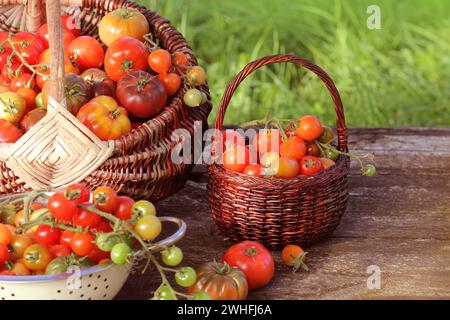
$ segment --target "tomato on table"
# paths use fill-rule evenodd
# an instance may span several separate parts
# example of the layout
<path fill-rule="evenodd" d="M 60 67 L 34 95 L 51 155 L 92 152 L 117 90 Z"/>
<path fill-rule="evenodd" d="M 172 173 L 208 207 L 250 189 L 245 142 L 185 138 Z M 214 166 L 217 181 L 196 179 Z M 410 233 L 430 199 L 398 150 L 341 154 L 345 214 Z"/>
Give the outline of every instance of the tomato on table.
<path fill-rule="evenodd" d="M 306 254 L 307 254 L 300 246 L 296 245 L 288 245 L 283 248 L 283 249 L 281 254 L 283 262 L 287 265 L 293 267 L 294 272 L 295 272 L 300 268 L 302 268 L 307 271 L 308 269 L 307 265 L 305 264 L 306 258 Z"/>

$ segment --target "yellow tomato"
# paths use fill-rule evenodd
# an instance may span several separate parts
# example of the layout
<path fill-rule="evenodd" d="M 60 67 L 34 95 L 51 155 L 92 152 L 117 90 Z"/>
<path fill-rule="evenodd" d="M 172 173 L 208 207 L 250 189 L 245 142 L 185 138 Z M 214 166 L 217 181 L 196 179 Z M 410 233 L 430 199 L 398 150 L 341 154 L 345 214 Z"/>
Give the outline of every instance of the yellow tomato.
<path fill-rule="evenodd" d="M 115 41 L 121 37 L 127 36 L 135 38 L 143 42 L 143 36 L 149 33 L 149 25 L 147 20 L 143 14 L 139 12 L 139 10 L 132 8 L 124 7 L 113 11 L 103 17 L 99 24 L 98 30 L 100 38 L 106 46 L 110 46 Z"/>
<path fill-rule="evenodd" d="M 26 102 L 24 98 L 18 94 L 14 92 L 4 92 L 0 94 L 0 118 L 15 124 L 19 123 L 25 112 L 26 108 Z"/>

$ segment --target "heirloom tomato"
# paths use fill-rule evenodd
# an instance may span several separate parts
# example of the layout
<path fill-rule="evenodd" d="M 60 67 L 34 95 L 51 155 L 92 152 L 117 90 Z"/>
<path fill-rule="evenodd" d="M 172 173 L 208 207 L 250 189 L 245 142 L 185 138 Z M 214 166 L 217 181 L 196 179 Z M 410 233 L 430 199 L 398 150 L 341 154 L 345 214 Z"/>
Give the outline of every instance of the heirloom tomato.
<path fill-rule="evenodd" d="M 148 57 L 148 63 L 151 69 L 157 73 L 160 74 L 166 74 L 170 68 L 171 66 L 171 57 L 170 53 L 166 50 L 158 48 L 158 49 L 152 51 Z"/>
<path fill-rule="evenodd" d="M 274 260 L 270 252 L 260 243 L 251 241 L 243 241 L 232 246 L 226 251 L 223 257 L 223 261 L 233 267 L 240 269 L 245 275 L 250 290 L 262 287 L 268 284 L 273 277 L 275 268 Z"/>
<path fill-rule="evenodd" d="M 36 33 L 39 38 L 45 46 L 47 48 L 49 48 L 49 41 L 48 26 L 47 24 L 43 24 L 37 31 Z M 75 40 L 75 35 L 70 31 L 67 29 L 63 27 L 62 29 L 63 47 L 67 48 L 71 41 Z"/>
<path fill-rule="evenodd" d="M 15 124 L 19 123 L 25 113 L 26 107 L 26 102 L 24 98 L 18 94 L 14 92 L 5 92 L 0 94 L 0 119 L 3 119 Z"/>
<path fill-rule="evenodd" d="M 108 47 L 118 39 L 125 36 L 134 38 L 140 41 L 144 40 L 144 35 L 149 34 L 149 24 L 145 16 L 137 9 L 127 7 L 123 7 L 115 10 L 105 15 L 101 20 L 98 26 L 99 37 Z"/>
<path fill-rule="evenodd" d="M 116 95 L 119 102 L 132 115 L 139 118 L 147 118 L 155 116 L 163 109 L 167 101 L 167 94 L 164 87 L 155 77 L 144 71 L 135 71 L 124 77 L 117 83 Z"/>
<path fill-rule="evenodd" d="M 44 109 L 34 109 L 30 111 L 22 118 L 22 119 L 20 123 L 20 128 L 25 131 L 25 132 L 29 130 L 46 115 L 46 110 Z"/>
<path fill-rule="evenodd" d="M 128 117 L 128 114 L 126 109 L 118 105 L 114 98 L 107 96 L 98 96 L 82 107 L 77 115 L 77 119 L 81 121 L 85 125 L 98 137 L 102 140 L 115 140 L 125 135 L 131 131 L 131 123 Z"/>
<path fill-rule="evenodd" d="M 104 64 L 105 64 L 105 71 L 112 80 L 118 81 L 126 75 L 138 70 L 147 70 L 147 50 L 141 41 L 128 37 L 121 37 L 109 46 L 106 52 Z"/>
<path fill-rule="evenodd" d="M 46 275 L 50 275 L 62 273 L 66 272 L 70 262 L 67 256 L 63 255 L 62 256 L 58 256 L 53 259 L 49 263 L 46 267 L 45 272 Z"/>
<path fill-rule="evenodd" d="M 194 86 L 198 86 L 203 85 L 206 83 L 206 74 L 203 68 L 199 66 L 194 66 L 189 69 L 188 70 L 186 74 L 186 79 L 188 83 Z"/>
<path fill-rule="evenodd" d="M 206 292 L 214 300 L 245 300 L 248 294 L 248 286 L 245 275 L 241 270 L 232 267 L 226 263 L 222 264 L 214 262 L 212 263 L 205 263 L 196 270 L 197 278 L 195 284 L 188 289 L 189 294 L 194 294 L 200 292 Z"/>
<path fill-rule="evenodd" d="M 249 150 L 245 146 L 239 145 L 234 145 L 223 153 L 222 158 L 222 163 L 225 168 L 232 171 L 240 173 L 244 172 L 245 168 L 249 165 L 250 159 Z"/>
<path fill-rule="evenodd" d="M 36 91 L 30 88 L 29 88 L 24 87 L 20 88 L 15 92 L 24 98 L 26 103 L 26 112 L 30 112 L 32 110 L 36 107 L 36 98 L 37 94 Z"/>
<path fill-rule="evenodd" d="M 105 71 L 102 70 L 97 68 L 90 68 L 81 73 L 81 77 L 85 82 L 85 83 L 89 85 L 93 85 L 94 83 L 101 82 L 106 79 L 109 79 L 108 76 Z"/>
<path fill-rule="evenodd" d="M 311 156 L 307 156 L 303 157 L 299 164 L 300 164 L 300 173 L 303 175 L 309 175 L 313 174 L 318 173 L 323 170 L 323 166 L 321 162 L 318 158 Z"/>
<path fill-rule="evenodd" d="M 75 38 L 69 45 L 67 49 L 68 54 L 71 59 L 79 68 L 81 72 L 90 68 L 99 68 L 103 65 L 104 57 L 104 51 L 102 45 L 94 38 L 90 36 L 80 36 L 82 37 Z"/>
<path fill-rule="evenodd" d="M 317 157 L 320 155 L 320 150 L 317 143 L 314 141 L 307 141 L 305 142 L 306 148 L 306 155 L 309 155 Z"/>
<path fill-rule="evenodd" d="M 23 132 L 11 123 L 10 122 L 3 119 L 0 119 L 0 143 L 13 143 L 17 141 L 23 134 Z"/>
<path fill-rule="evenodd" d="M 305 140 L 310 141 L 314 140 L 320 137 L 323 131 L 323 127 L 321 123 L 318 118 L 312 115 L 308 115 L 301 117 L 298 122 L 298 125 L 296 129 L 296 135 Z"/>
<path fill-rule="evenodd" d="M 328 144 L 334 140 L 334 134 L 333 130 L 329 127 L 327 126 L 323 126 L 323 131 L 321 135 L 319 136 L 318 140 L 322 143 Z"/>
<path fill-rule="evenodd" d="M 33 271 L 43 271 L 51 261 L 51 254 L 46 247 L 39 244 L 33 244 L 27 248 L 24 252 L 23 258 L 23 262 L 27 268 Z"/>

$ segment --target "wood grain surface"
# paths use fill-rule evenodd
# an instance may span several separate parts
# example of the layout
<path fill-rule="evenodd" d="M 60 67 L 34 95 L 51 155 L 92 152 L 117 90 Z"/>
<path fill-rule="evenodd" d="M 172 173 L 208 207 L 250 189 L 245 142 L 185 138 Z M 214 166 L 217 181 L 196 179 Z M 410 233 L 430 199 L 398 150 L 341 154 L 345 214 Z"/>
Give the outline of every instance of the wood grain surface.
<path fill-rule="evenodd" d="M 405 128 L 397 129 L 374 129 L 352 128 L 349 133 L 349 143 L 352 150 L 373 152 L 376 158 L 378 173 L 376 177 L 366 178 L 358 174 L 359 168 L 354 164 L 350 181 L 350 199 L 348 208 L 340 225 L 331 238 L 311 247 L 307 248 L 310 271 L 294 273 L 280 263 L 280 252 L 273 252 L 277 264 L 275 277 L 267 287 L 251 292 L 250 299 L 450 299 L 450 129 Z M 176 195 L 157 204 L 160 215 L 172 215 L 183 218 L 188 224 L 187 236 L 179 243 L 185 254 L 185 264 L 195 266 L 221 256 L 229 245 L 217 231 L 211 220 L 206 198 L 206 171 L 204 167 L 197 167 L 183 190 Z M 133 274 L 117 297 L 119 299 L 145 299 L 150 297 L 161 281 L 155 270 L 148 270 L 145 275 Z M 367 267 L 377 265 L 381 271 L 381 289 L 367 289 Z"/>

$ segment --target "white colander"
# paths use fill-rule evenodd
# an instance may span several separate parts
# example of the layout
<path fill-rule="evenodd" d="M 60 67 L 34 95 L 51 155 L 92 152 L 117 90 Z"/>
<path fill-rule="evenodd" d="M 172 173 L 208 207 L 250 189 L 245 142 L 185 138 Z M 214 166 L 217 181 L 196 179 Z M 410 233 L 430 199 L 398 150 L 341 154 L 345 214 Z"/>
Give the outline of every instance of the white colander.
<path fill-rule="evenodd" d="M 96 266 L 80 269 L 76 267 L 69 267 L 68 272 L 54 275 L 10 276 L 0 276 L 0 300 L 110 300 L 115 297 L 125 283 L 133 265 L 129 263 L 122 265 L 116 265 L 112 264 Z M 172 217 L 160 217 L 161 223 L 173 223 L 177 225 L 177 231 L 170 236 L 156 243 L 149 245 L 149 250 L 156 252 L 162 250 L 163 247 L 173 245 L 184 236 L 186 229 L 186 225 L 184 221 L 180 219 Z M 6 200 L 11 200 L 26 196 L 26 194 L 15 195 L 0 197 L 0 203 Z"/>

